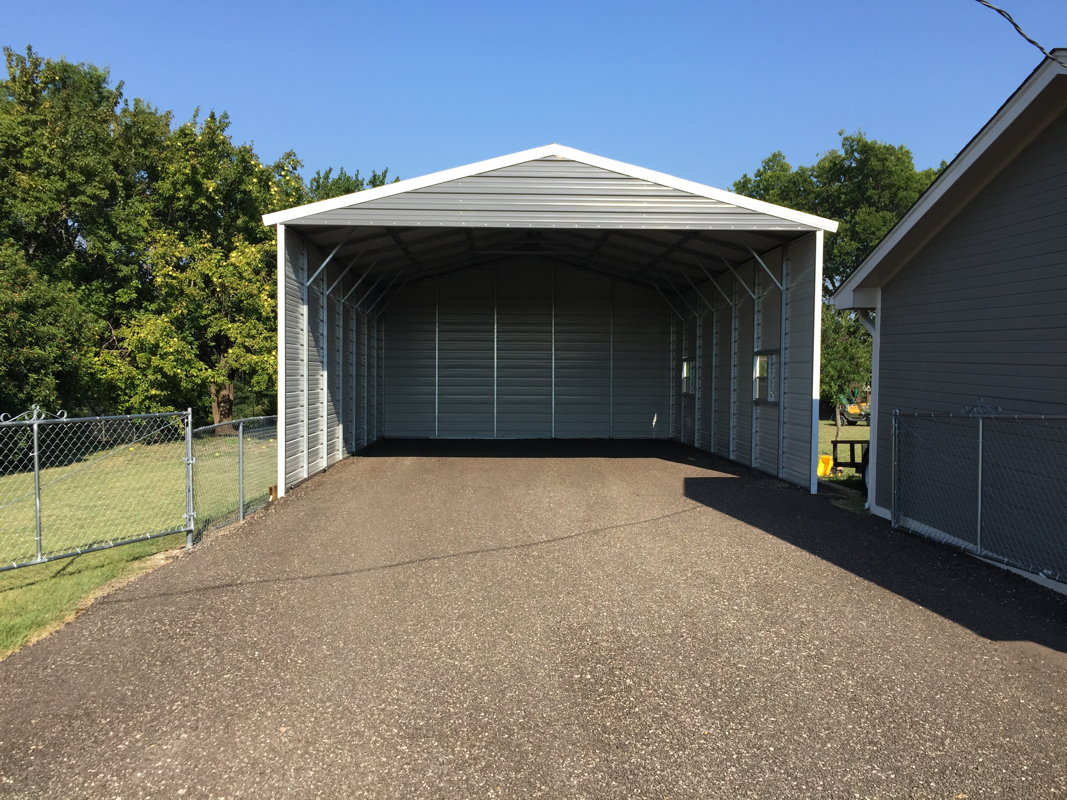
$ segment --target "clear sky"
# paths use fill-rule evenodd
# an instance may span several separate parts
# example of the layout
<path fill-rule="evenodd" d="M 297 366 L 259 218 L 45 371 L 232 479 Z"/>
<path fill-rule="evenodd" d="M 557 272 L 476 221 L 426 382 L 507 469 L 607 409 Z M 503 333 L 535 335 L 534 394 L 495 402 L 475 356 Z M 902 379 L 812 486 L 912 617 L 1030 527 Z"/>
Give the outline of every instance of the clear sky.
<path fill-rule="evenodd" d="M 0 42 L 21 51 L 29 43 L 43 56 L 108 65 L 128 96 L 140 96 L 186 120 L 196 108 L 230 112 L 234 139 L 251 142 L 267 162 L 293 148 L 306 164 L 306 174 L 325 167 L 376 168 L 407 178 L 554 142 L 723 188 L 777 149 L 794 165 L 807 164 L 839 142 L 837 131 L 863 129 L 870 137 L 910 147 L 920 168 L 953 158 L 1038 63 L 1041 56 L 1000 17 L 972 0 L 749 0 L 745 2 L 555 2 L 221 2 L 62 2 L 1 0 Z M 1033 37 L 1049 48 L 1067 44 L 1067 0 L 998 0 Z"/>

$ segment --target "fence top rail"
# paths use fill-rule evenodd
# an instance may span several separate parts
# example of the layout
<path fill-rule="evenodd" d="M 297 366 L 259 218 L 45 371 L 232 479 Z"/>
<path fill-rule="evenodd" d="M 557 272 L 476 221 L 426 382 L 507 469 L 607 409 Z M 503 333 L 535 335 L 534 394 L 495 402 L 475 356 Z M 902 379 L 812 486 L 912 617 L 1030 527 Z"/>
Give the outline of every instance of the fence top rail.
<path fill-rule="evenodd" d="M 195 434 L 208 431 L 219 428 L 228 426 L 232 427 L 244 422 L 267 421 L 277 421 L 277 415 L 271 415 L 269 416 L 261 416 L 236 419 L 205 426 L 194 428 L 192 432 Z"/>
<path fill-rule="evenodd" d="M 55 425 L 75 423 L 121 421 L 126 421 L 144 419 L 161 419 L 168 418 L 181 419 L 187 417 L 187 412 L 182 411 L 145 414 L 85 417 L 65 417 L 67 418 L 13 420 L 0 422 L 0 427 L 31 427 L 35 425 Z"/>
<path fill-rule="evenodd" d="M 905 412 L 894 409 L 893 416 L 915 418 L 946 418 L 969 419 L 1004 420 L 1048 420 L 1052 421 L 1067 420 L 1067 415 L 1041 415 L 1000 413 L 996 414 L 977 414 L 930 412 Z"/>

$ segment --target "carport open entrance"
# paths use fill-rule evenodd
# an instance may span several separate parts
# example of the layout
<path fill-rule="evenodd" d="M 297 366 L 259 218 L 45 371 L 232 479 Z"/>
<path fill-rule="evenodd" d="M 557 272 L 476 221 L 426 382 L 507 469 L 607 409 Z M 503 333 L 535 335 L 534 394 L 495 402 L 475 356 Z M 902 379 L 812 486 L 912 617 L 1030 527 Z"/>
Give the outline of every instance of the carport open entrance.
<path fill-rule="evenodd" d="M 288 487 L 380 438 L 674 438 L 808 486 L 813 484 L 813 390 L 816 386 L 822 233 L 833 223 L 555 146 L 267 216 L 279 228 L 279 413 L 284 419 L 278 483 Z"/>

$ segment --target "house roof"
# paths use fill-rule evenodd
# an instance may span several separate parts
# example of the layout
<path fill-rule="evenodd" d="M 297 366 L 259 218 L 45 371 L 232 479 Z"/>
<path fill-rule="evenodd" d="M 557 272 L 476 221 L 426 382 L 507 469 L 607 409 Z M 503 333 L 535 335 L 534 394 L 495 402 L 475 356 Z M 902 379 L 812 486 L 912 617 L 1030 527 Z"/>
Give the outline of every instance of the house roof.
<path fill-rule="evenodd" d="M 878 290 L 896 274 L 999 173 L 1006 167 L 1050 124 L 1067 110 L 1067 68 L 1046 57 L 889 232 L 833 296 L 832 303 L 839 309 L 875 308 Z M 1060 59 L 1067 55 L 1067 47 L 1051 51 Z"/>

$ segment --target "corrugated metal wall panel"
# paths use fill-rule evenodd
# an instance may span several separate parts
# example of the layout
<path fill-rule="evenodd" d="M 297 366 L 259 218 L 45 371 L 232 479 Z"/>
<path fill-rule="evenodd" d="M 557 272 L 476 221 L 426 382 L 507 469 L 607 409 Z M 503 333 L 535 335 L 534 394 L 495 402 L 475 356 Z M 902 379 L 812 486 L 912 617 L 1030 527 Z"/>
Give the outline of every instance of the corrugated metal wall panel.
<path fill-rule="evenodd" d="M 499 264 L 497 277 L 497 436 L 505 438 L 547 438 L 552 436 L 552 267 L 541 261 L 515 259 Z"/>
<path fill-rule="evenodd" d="M 555 290 L 555 437 L 560 438 L 606 438 L 610 436 L 611 379 L 611 308 L 610 279 L 588 272 L 559 268 L 556 273 Z"/>
<path fill-rule="evenodd" d="M 321 272 L 307 289 L 308 303 L 308 317 L 307 358 L 309 369 L 307 384 L 308 389 L 307 442 L 307 474 L 312 474 L 326 467 L 326 444 L 324 435 L 327 389 L 322 376 L 326 366 L 323 359 L 325 347 L 323 336 L 325 325 L 325 304 L 323 295 L 325 290 L 325 275 Z M 309 246 L 307 260 L 308 275 L 314 275 L 324 260 L 322 254 L 315 248 Z"/>
<path fill-rule="evenodd" d="M 813 234 L 789 244 L 785 269 L 786 309 L 785 350 L 783 354 L 782 407 L 783 418 L 782 477 L 804 487 L 809 485 L 811 473 L 813 350 L 815 286 L 815 235 Z"/>
<path fill-rule="evenodd" d="M 730 458 L 732 408 L 731 379 L 733 322 L 733 309 L 724 302 L 719 305 L 719 311 L 716 315 L 715 352 L 714 397 L 714 452 L 724 457 Z M 730 280 L 719 280 L 719 285 L 726 291 L 730 293 Z"/>
<path fill-rule="evenodd" d="M 385 385 L 384 416 L 384 435 L 390 437 L 433 437 L 436 433 L 436 281 L 426 281 L 405 287 L 385 312 L 390 334 L 386 341 L 385 359 L 388 366 Z"/>
<path fill-rule="evenodd" d="M 613 370 L 613 414 L 612 435 L 616 438 L 670 438 L 670 340 L 671 312 L 658 293 L 621 281 L 615 281 L 613 296 L 614 315 Z"/>
<path fill-rule="evenodd" d="M 350 454 L 356 450 L 358 445 L 357 427 L 358 389 L 358 361 L 355 312 L 351 305 L 345 304 L 342 309 L 343 335 L 342 355 L 343 359 L 343 391 L 343 422 L 344 445 L 346 452 Z"/>
<path fill-rule="evenodd" d="M 749 466 L 753 466 L 752 440 L 753 410 L 752 374 L 754 345 L 754 301 L 742 286 L 737 285 L 734 292 L 736 333 L 735 350 L 736 385 L 733 459 Z M 754 287 L 753 264 L 749 263 L 737 269 L 740 280 L 750 288 Z"/>
<path fill-rule="evenodd" d="M 695 438 L 695 420 L 696 400 L 695 393 L 688 393 L 679 392 L 681 429 L 680 433 L 681 441 L 687 444 L 694 444 Z M 681 345 L 682 349 L 681 356 L 682 363 L 695 359 L 696 349 L 697 318 L 691 314 L 686 314 L 685 319 L 680 323 L 682 331 Z M 682 375 L 681 369 L 678 375 Z"/>
<path fill-rule="evenodd" d="M 439 356 L 438 435 L 442 437 L 471 438 L 492 438 L 494 434 L 494 315 L 495 269 L 481 268 L 455 273 L 439 280 Z"/>
<path fill-rule="evenodd" d="M 715 334 L 717 314 L 707 310 L 702 317 L 700 384 L 700 434 L 698 446 L 711 452 L 713 445 L 713 432 L 715 424 L 714 408 L 715 364 Z"/>
<path fill-rule="evenodd" d="M 284 242 L 285 250 L 285 290 L 286 306 L 284 310 L 285 340 L 285 417 L 283 421 L 285 433 L 285 484 L 295 483 L 303 477 L 305 408 L 304 384 L 305 376 L 304 345 L 304 317 L 303 286 L 305 279 L 305 246 L 303 241 L 293 230 L 286 230 Z"/>
<path fill-rule="evenodd" d="M 327 401 L 326 405 L 327 421 L 327 464 L 333 464 L 343 457 L 340 440 L 340 416 L 342 408 L 342 395 L 343 391 L 341 351 L 341 321 L 340 304 L 335 292 L 327 296 L 326 313 L 326 325 L 328 346 L 327 353 Z M 333 283 L 335 277 L 330 276 L 329 285 Z"/>

